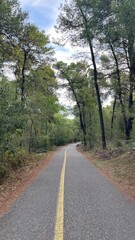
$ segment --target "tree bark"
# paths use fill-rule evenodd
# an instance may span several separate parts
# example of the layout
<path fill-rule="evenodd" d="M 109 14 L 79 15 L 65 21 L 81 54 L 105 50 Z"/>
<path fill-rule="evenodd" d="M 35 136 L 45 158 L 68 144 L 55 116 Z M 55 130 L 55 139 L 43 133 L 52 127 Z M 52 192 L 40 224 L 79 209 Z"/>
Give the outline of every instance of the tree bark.
<path fill-rule="evenodd" d="M 81 107 L 75 92 L 73 85 L 69 79 L 68 82 L 69 80 L 69 84 L 70 86 L 76 101 L 78 108 L 79 111 L 80 125 L 83 132 L 83 139 L 84 147 L 85 149 L 87 145 L 86 134 L 87 134 L 86 131 L 86 127 L 85 116 L 84 118 L 83 114 L 81 110 Z"/>
<path fill-rule="evenodd" d="M 129 136 L 130 132 L 129 134 L 128 120 L 126 115 L 126 111 L 125 106 L 122 99 L 122 93 L 121 80 L 119 66 L 118 60 L 116 55 L 115 52 L 114 48 L 111 42 L 109 41 L 108 40 L 110 47 L 110 48 L 112 52 L 114 59 L 116 67 L 117 78 L 118 84 L 118 94 L 121 107 L 122 114 L 124 123 L 124 128 L 126 139 L 129 139 Z"/>
<path fill-rule="evenodd" d="M 96 63 L 95 56 L 92 43 L 92 40 L 89 34 L 89 30 L 88 21 L 81 7 L 79 6 L 80 11 L 84 21 L 85 27 L 86 35 L 90 50 L 92 61 L 94 72 L 94 82 L 96 93 L 98 105 L 99 113 L 100 123 L 101 135 L 102 141 L 102 145 L 103 149 L 106 149 L 106 139 L 104 123 L 103 114 L 102 105 L 101 101 L 99 88 L 98 81 L 98 74 L 97 67 Z"/>
<path fill-rule="evenodd" d="M 114 122 L 115 112 L 117 99 L 117 95 L 115 95 L 113 106 L 112 116 L 111 121 L 111 137 L 113 137 L 113 130 Z"/>
<path fill-rule="evenodd" d="M 103 114 L 102 105 L 101 101 L 99 88 L 98 83 L 98 75 L 97 68 L 96 64 L 95 57 L 92 44 L 89 38 L 88 42 L 89 40 L 89 45 L 91 53 L 93 66 L 94 68 L 94 82 L 96 91 L 98 106 L 99 111 L 100 123 L 101 130 L 102 144 L 103 149 L 106 149 L 106 141 L 105 130 L 104 123 Z"/>
<path fill-rule="evenodd" d="M 128 36 L 128 53 L 129 59 L 130 65 L 129 63 L 130 69 L 129 67 L 130 72 L 129 83 L 130 83 L 129 96 L 128 106 L 129 114 L 127 128 L 128 139 L 132 138 L 131 137 L 132 127 L 134 119 L 133 114 L 133 106 L 134 102 L 133 99 L 133 95 L 135 88 L 135 55 L 134 46 L 135 38 L 133 34 L 133 33 Z"/>
<path fill-rule="evenodd" d="M 25 86 L 24 88 L 25 80 L 25 70 L 27 58 L 27 54 L 28 53 L 24 52 L 24 59 L 22 68 L 22 72 L 21 87 L 21 98 L 23 105 L 25 101 Z"/>

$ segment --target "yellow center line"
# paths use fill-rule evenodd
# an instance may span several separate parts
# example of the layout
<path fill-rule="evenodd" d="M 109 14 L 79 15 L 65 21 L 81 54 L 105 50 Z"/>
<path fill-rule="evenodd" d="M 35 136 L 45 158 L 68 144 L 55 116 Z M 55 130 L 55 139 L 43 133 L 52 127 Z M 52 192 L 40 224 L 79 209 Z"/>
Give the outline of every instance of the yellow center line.
<path fill-rule="evenodd" d="M 54 240 L 64 240 L 64 185 L 65 177 L 66 161 L 66 154 L 67 150 L 66 148 L 65 153 L 64 160 L 62 169 L 61 173 L 59 189 L 57 205 L 56 221 L 55 225 Z"/>

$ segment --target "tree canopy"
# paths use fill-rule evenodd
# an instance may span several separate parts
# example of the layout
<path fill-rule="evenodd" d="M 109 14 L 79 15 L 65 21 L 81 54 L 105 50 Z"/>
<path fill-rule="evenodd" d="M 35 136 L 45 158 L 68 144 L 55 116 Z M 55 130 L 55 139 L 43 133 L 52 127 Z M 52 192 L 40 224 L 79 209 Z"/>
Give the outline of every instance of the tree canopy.
<path fill-rule="evenodd" d="M 54 61 L 54 49 L 50 47 L 49 38 L 45 31 L 41 31 L 38 27 L 30 23 L 28 13 L 23 12 L 17 0 L 2 0 L 0 3 L 0 122 L 1 126 L 0 131 L 0 149 L 1 163 L 0 174 L 5 174 L 5 166 L 15 165 L 14 159 L 22 152 L 40 152 L 49 150 L 53 146 L 81 140 L 85 149 L 100 146 L 104 149 L 110 144 L 116 144 L 120 145 L 124 142 L 128 143 L 134 141 L 135 123 L 134 124 L 135 111 L 134 107 L 135 103 L 135 28 L 134 30 L 135 15 L 134 10 L 135 4 L 134 0 L 123 0 L 119 1 L 105 0 L 73 0 L 67 1 L 61 6 L 56 26 L 57 30 L 62 33 L 62 37 L 58 44 L 69 41 L 72 46 L 83 47 L 89 57 L 90 61 L 87 60 L 85 53 L 81 54 L 81 58 L 68 64 L 61 61 L 59 62 Z M 70 97 L 75 103 L 72 112 L 74 119 L 68 118 L 64 107 L 59 104 L 57 92 L 59 87 L 66 88 Z M 5 69 L 9 69 L 13 72 L 13 77 L 5 75 Z M 111 101 L 108 106 L 105 106 L 108 96 L 111 96 Z M 59 86 L 59 79 L 61 79 L 61 86 Z"/>

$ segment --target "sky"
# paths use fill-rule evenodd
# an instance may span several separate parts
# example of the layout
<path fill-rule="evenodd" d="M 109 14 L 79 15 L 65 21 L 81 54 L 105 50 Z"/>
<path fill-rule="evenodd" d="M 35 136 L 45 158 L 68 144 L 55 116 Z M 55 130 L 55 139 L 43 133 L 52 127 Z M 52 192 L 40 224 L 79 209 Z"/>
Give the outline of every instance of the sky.
<path fill-rule="evenodd" d="M 44 30 L 47 35 L 49 35 L 49 38 L 52 43 L 53 39 L 58 37 L 53 26 L 56 25 L 56 21 L 58 16 L 60 5 L 66 1 L 64 0 L 20 0 L 20 3 L 23 10 L 29 13 L 29 18 L 30 22 L 35 24 L 39 29 Z M 59 61 L 63 61 L 69 63 L 71 62 L 71 57 L 73 52 L 72 48 L 69 43 L 66 46 L 62 47 L 52 44 L 52 45 L 55 49 L 55 55 L 54 57 Z M 71 108 L 74 104 L 74 102 L 68 98 L 68 94 L 66 90 L 61 88 L 58 92 L 59 103 L 67 107 L 71 106 Z"/>
<path fill-rule="evenodd" d="M 23 9 L 29 12 L 30 20 L 40 27 L 41 28 L 46 28 L 46 29 L 50 28 L 56 23 L 56 19 L 58 14 L 58 9 L 61 3 L 65 1 L 63 0 L 27 0 L 20 0 L 21 5 Z"/>
<path fill-rule="evenodd" d="M 20 0 L 21 5 L 23 10 L 28 12 L 29 14 L 29 18 L 31 23 L 33 23 L 40 28 L 40 29 L 45 30 L 46 34 L 49 35 L 50 40 L 51 42 L 53 38 L 57 38 L 57 35 L 54 28 L 54 25 L 56 25 L 56 20 L 58 16 L 59 10 L 60 5 L 66 1 L 64 0 Z M 71 62 L 72 48 L 69 43 L 64 47 L 62 47 L 54 45 L 53 46 L 55 49 L 55 56 L 58 60 L 62 60 L 67 62 Z"/>
<path fill-rule="evenodd" d="M 57 39 L 58 36 L 55 31 L 54 26 L 55 24 L 56 26 L 56 22 L 59 12 L 60 5 L 64 3 L 66 1 L 64 0 L 20 0 L 20 3 L 23 10 L 29 13 L 29 18 L 30 22 L 35 24 L 39 29 L 44 30 L 45 30 L 46 34 L 49 35 L 49 36 L 51 43 L 53 38 Z M 75 52 L 79 51 L 83 51 L 85 50 L 78 47 L 78 48 L 73 49 L 69 43 L 68 43 L 63 47 L 61 47 L 57 45 L 52 44 L 52 45 L 55 49 L 55 55 L 54 57 L 59 61 L 63 61 L 69 63 L 73 60 L 72 56 Z M 68 106 L 68 105 L 72 106 L 73 102 L 68 99 L 67 98 L 67 93 L 65 90 L 63 91 L 60 90 L 61 94 L 59 92 L 59 99 L 60 103 Z M 108 105 L 108 102 L 109 104 L 111 100 L 111 96 L 104 104 L 104 105 Z"/>

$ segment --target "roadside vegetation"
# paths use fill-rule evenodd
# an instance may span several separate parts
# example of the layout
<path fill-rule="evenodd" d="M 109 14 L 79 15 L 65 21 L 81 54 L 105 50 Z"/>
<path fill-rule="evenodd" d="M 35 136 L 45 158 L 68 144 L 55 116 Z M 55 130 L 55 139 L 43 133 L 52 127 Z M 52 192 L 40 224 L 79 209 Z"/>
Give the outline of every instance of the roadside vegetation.
<path fill-rule="evenodd" d="M 131 198 L 135 200 L 135 155 L 134 151 L 129 150 L 129 147 L 125 148 L 116 148 L 105 150 L 104 151 L 100 149 L 95 149 L 83 152 L 82 150 L 79 146 L 78 150 L 85 155 L 86 158 L 91 162 L 98 168 L 99 168 L 105 177 L 109 178 L 118 188 L 121 191 L 125 193 Z"/>
<path fill-rule="evenodd" d="M 118 145 L 132 141 L 135 139 L 134 119 L 135 113 L 135 62 L 135 15 L 134 10 L 135 4 L 135 0 L 120 0 L 116 1 L 108 0 L 104 1 L 94 0 L 85 1 L 77 0 L 72 0 L 66 2 L 61 8 L 57 22 L 56 29 L 63 34 L 60 44 L 64 43 L 67 38 L 71 45 L 80 47 L 83 50 L 75 56 L 80 60 L 80 62 L 68 64 L 61 62 L 57 63 L 56 67 L 59 71 L 59 75 L 61 78 L 66 80 L 68 87 L 76 103 L 76 114 L 78 114 L 82 131 L 82 138 L 85 149 L 86 148 L 101 144 L 103 149 L 108 148 L 108 142 L 116 143 Z M 108 96 L 111 96 L 111 103 L 108 107 L 104 107 L 104 102 Z"/>
<path fill-rule="evenodd" d="M 52 69 L 54 51 L 50 46 L 48 37 L 44 31 L 40 31 L 36 26 L 30 23 L 28 14 L 23 12 L 17 0 L 3 0 L 0 4 L 0 183 L 2 183 L 5 178 L 10 178 L 11 172 L 15 172 L 27 165 L 28 160 L 37 159 L 37 154 L 49 151 L 55 146 L 63 145 L 77 140 L 79 128 L 76 124 L 76 120 L 67 118 L 66 109 L 59 104 L 56 92 L 58 85 L 54 70 Z"/>
<path fill-rule="evenodd" d="M 116 164 L 126 151 L 130 153 L 135 151 L 135 62 L 135 0 L 88 0 L 75 0 L 67 1 L 61 6 L 56 26 L 57 31 L 62 35 L 62 38 L 55 42 L 62 46 L 68 40 L 71 45 L 79 47 L 81 51 L 74 56 L 76 60 L 68 64 L 61 61 L 57 63 L 54 57 L 54 51 L 45 32 L 38 29 L 38 27 L 30 23 L 28 14 L 23 12 L 17 0 L 2 0 L 0 4 L 0 183 L 9 176 L 10 170 L 15 170 L 25 165 L 25 160 L 34 154 L 46 152 L 54 147 L 74 142 L 82 141 L 84 150 L 97 149 L 103 149 L 103 152 L 112 151 L 119 154 L 116 158 Z M 64 107 L 59 104 L 57 93 L 58 88 L 66 88 L 70 97 L 75 103 L 72 113 L 75 119 L 69 119 L 67 111 Z M 127 153 L 125 155 L 130 166 L 134 166 L 134 153 L 131 158 Z M 129 169 L 126 162 L 122 160 L 125 165 L 125 169 Z M 113 161 L 109 153 L 109 163 Z M 114 164 L 116 169 L 124 168 L 121 167 Z M 129 175 L 133 173 L 129 170 Z M 108 103 L 108 96 L 110 99 Z"/>
<path fill-rule="evenodd" d="M 77 61 L 70 64 L 59 62 L 55 65 L 58 71 L 58 76 L 65 81 L 70 94 L 76 103 L 74 110 L 74 115 L 78 118 L 80 122 L 82 146 L 85 151 L 92 150 L 88 153 L 97 158 L 96 164 L 101 166 L 102 169 L 108 167 L 121 182 L 127 182 L 127 186 L 131 189 L 135 187 L 135 172 L 134 168 L 135 162 L 135 124 L 134 120 L 135 116 L 135 27 L 135 11 L 134 13 L 135 4 L 135 0 L 105 0 L 91 0 L 87 1 L 77 0 L 71 0 L 62 5 L 60 11 L 57 21 L 56 28 L 58 32 L 62 33 L 60 45 L 67 41 L 73 46 L 80 47 L 80 51 L 75 54 Z M 100 152 L 99 156 L 92 155 L 94 150 Z M 110 100 L 108 101 L 108 96 Z"/>

